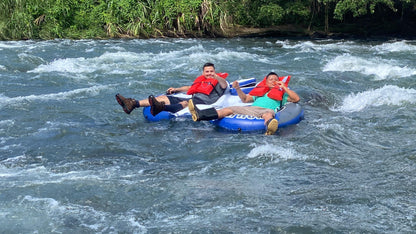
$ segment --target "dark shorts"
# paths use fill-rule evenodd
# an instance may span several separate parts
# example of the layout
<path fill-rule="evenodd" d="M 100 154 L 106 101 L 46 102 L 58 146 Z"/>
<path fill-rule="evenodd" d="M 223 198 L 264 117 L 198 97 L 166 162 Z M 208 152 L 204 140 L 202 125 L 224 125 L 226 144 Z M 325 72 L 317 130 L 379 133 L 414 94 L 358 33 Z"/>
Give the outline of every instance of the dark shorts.
<path fill-rule="evenodd" d="M 167 97 L 169 100 L 171 105 L 173 104 L 177 104 L 183 101 L 187 101 L 191 99 L 188 98 L 178 97 L 167 95 Z M 196 104 L 207 104 L 204 100 L 200 100 L 199 98 L 192 98 L 195 105 Z"/>
<path fill-rule="evenodd" d="M 190 99 L 188 98 L 182 98 L 169 95 L 167 95 L 167 97 L 169 100 L 171 105 L 173 104 L 177 104 L 183 101 L 187 101 Z"/>

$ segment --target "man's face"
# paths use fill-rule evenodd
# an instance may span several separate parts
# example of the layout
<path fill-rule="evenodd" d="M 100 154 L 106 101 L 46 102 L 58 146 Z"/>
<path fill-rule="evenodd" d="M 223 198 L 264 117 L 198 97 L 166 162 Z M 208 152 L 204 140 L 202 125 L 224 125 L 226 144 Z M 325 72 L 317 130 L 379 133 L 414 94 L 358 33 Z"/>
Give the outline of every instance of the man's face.
<path fill-rule="evenodd" d="M 208 67 L 204 67 L 203 70 L 203 75 L 208 78 L 213 78 L 215 74 L 215 68 L 211 66 L 206 66 Z"/>
<path fill-rule="evenodd" d="M 274 75 L 270 75 L 266 80 L 266 85 L 271 88 L 273 88 L 277 83 L 279 81 L 278 76 Z"/>

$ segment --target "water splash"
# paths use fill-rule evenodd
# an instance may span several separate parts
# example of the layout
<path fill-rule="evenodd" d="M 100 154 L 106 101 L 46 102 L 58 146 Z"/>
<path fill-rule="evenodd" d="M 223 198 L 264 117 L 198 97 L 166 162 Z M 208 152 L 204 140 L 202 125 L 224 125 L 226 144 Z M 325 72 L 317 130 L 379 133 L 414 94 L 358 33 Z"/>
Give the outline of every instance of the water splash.
<path fill-rule="evenodd" d="M 402 52 L 404 52 L 416 54 L 416 45 L 411 44 L 410 45 L 408 41 L 402 40 L 404 41 L 396 41 L 383 43 L 380 45 L 373 46 L 372 49 L 373 49 L 380 53 Z"/>
<path fill-rule="evenodd" d="M 355 94 L 351 94 L 345 97 L 340 107 L 335 108 L 331 109 L 334 111 L 349 112 L 355 112 L 360 111 L 368 107 L 374 106 L 391 105 L 398 106 L 402 105 L 406 103 L 416 103 L 416 90 L 412 89 L 402 88 L 397 86 L 391 85 L 386 85 L 383 87 L 378 89 L 374 89 Z"/>
<path fill-rule="evenodd" d="M 125 73 L 129 73 L 128 68 L 132 67 L 136 67 L 146 61 L 153 55 L 149 53 L 142 53 L 140 54 L 132 52 L 117 52 L 113 53 L 107 52 L 102 55 L 97 57 L 90 58 L 86 58 L 82 57 L 74 58 L 57 59 L 49 63 L 40 65 L 36 68 L 27 72 L 32 73 L 47 73 L 51 72 L 74 73 L 93 73 L 98 71 L 107 72 L 113 74 Z M 128 67 L 122 66 L 128 64 Z"/>
<path fill-rule="evenodd" d="M 26 212 L 35 216 L 40 215 L 44 215 L 49 222 L 49 227 L 44 230 L 46 233 L 52 230 L 83 230 L 89 232 L 107 232 L 115 228 L 129 232 L 139 233 L 143 233 L 147 232 L 146 227 L 139 223 L 135 217 L 134 211 L 123 214 L 112 214 L 109 212 L 102 211 L 93 207 L 85 205 L 80 205 L 68 203 L 62 203 L 52 198 L 45 198 L 26 195 L 21 200 L 17 206 L 22 210 L 15 213 Z M 29 218 L 25 221 L 25 225 L 32 225 L 36 228 L 36 219 Z M 64 220 L 65 225 L 60 224 Z"/>
<path fill-rule="evenodd" d="M 22 101 L 34 101 L 63 100 L 67 99 L 72 98 L 81 94 L 85 94 L 90 96 L 94 96 L 98 94 L 100 91 L 108 89 L 111 86 L 107 85 L 96 85 L 98 86 L 94 86 L 86 88 L 74 89 L 74 90 L 55 93 L 37 95 L 33 95 L 13 97 L 7 97 L 3 95 L 0 95 L 0 108 L 1 108 L 6 105 L 12 105 L 16 104 L 17 105 L 21 104 Z"/>
<path fill-rule="evenodd" d="M 107 52 L 97 57 L 87 58 L 83 57 L 71 58 L 57 59 L 46 64 L 42 64 L 32 70 L 28 71 L 30 73 L 49 73 L 54 72 L 76 74 L 82 73 L 87 74 L 98 72 L 110 74 L 131 74 L 140 71 L 150 71 L 162 64 L 167 70 L 177 69 L 182 70 L 190 64 L 199 67 L 201 66 L 201 61 L 206 61 L 217 57 L 224 61 L 237 60 L 245 60 L 249 58 L 255 58 L 260 59 L 257 55 L 245 52 L 240 52 L 225 50 L 208 50 L 201 45 L 196 45 L 188 48 L 169 51 L 161 51 L 157 53 L 141 52 L 142 53 L 121 51 L 113 52 Z"/>
<path fill-rule="evenodd" d="M 305 161 L 306 157 L 299 154 L 294 150 L 290 147 L 282 147 L 269 144 L 264 144 L 266 145 L 260 145 L 255 147 L 251 150 L 247 156 L 249 158 L 255 158 L 268 157 L 272 159 L 279 159 L 283 160 L 300 159 Z"/>
<path fill-rule="evenodd" d="M 416 69 L 405 66 L 401 66 L 395 65 L 393 61 L 383 59 L 375 57 L 370 59 L 354 56 L 349 54 L 345 54 L 336 57 L 330 61 L 321 69 L 325 72 L 333 71 L 340 72 L 357 72 L 366 75 L 370 76 L 374 76 L 376 80 L 383 80 L 391 78 L 410 77 L 408 76 L 416 75 Z"/>

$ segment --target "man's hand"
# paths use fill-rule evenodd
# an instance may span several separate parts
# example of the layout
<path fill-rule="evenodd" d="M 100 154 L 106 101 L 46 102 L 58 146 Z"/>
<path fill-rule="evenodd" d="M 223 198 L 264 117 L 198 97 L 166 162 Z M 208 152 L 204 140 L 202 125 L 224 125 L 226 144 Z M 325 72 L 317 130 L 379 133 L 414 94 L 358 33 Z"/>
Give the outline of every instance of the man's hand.
<path fill-rule="evenodd" d="M 282 81 L 278 81 L 275 83 L 275 87 L 276 85 L 280 88 L 283 88 L 285 90 L 288 88 L 286 87 L 284 82 Z"/>
<path fill-rule="evenodd" d="M 232 87 L 236 89 L 240 88 L 239 82 L 238 81 L 235 81 L 232 83 Z"/>
<path fill-rule="evenodd" d="M 168 94 L 172 94 L 177 92 L 176 88 L 171 87 L 167 89 L 166 93 Z"/>

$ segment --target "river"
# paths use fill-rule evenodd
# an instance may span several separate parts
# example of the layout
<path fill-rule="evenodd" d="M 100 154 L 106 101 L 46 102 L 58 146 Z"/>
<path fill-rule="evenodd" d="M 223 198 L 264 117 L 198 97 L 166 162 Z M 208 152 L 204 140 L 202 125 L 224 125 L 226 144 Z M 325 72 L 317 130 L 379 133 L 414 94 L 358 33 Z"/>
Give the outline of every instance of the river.
<path fill-rule="evenodd" d="M 238 38 L 234 39 L 188 39 L 0 41 L 0 233 L 308 233 L 411 233 L 416 231 L 416 41 L 402 40 L 377 41 L 341 40 L 308 40 L 272 38 Z M 162 93 L 168 88 L 189 85 L 202 71 L 202 65 L 207 62 L 215 63 L 217 72 L 229 72 L 228 81 L 253 77 L 259 81 L 271 70 L 282 76 L 291 75 L 290 87 L 299 94 L 306 118 L 297 125 L 279 129 L 275 136 L 267 136 L 257 133 L 234 133 L 219 130 L 208 122 L 194 122 L 190 120 L 146 122 L 140 109 L 126 115 L 113 97 L 117 93 L 138 99 Z"/>

